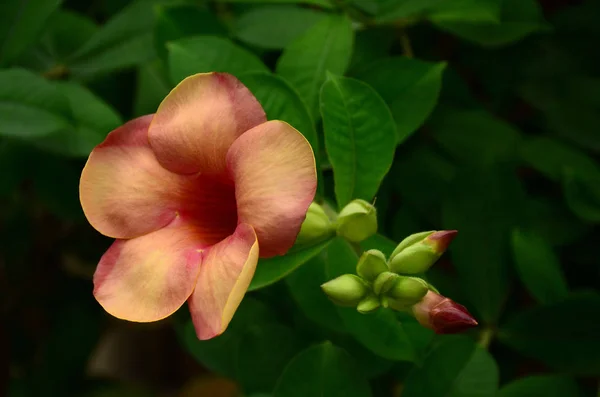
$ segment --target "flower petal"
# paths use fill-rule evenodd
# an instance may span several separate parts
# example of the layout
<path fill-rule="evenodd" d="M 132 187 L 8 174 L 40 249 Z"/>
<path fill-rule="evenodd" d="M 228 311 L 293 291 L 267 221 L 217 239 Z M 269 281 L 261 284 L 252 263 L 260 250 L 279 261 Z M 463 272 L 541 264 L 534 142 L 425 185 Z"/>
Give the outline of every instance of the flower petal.
<path fill-rule="evenodd" d="M 133 120 L 110 133 L 104 142 L 93 150 L 82 173 L 80 184 L 80 198 L 82 207 L 87 218 L 94 228 L 105 235 L 115 238 L 134 238 L 159 229 L 170 223 L 178 215 L 194 222 L 203 232 L 205 236 L 212 235 L 211 243 L 217 242 L 234 232 L 237 221 L 235 195 L 231 181 L 203 175 L 179 175 L 164 169 L 158 162 L 148 143 L 147 131 L 152 115 Z"/>
<path fill-rule="evenodd" d="M 163 101 L 159 107 L 149 130 L 150 143 L 162 165 L 173 172 L 182 173 L 193 173 L 201 171 L 205 173 L 221 173 L 225 168 L 225 155 L 232 142 L 245 131 L 266 121 L 266 116 L 260 104 L 247 88 L 232 75 L 224 73 L 203 73 L 191 76 L 183 80 Z"/>
<path fill-rule="evenodd" d="M 314 155 L 310 144 L 300 133 L 288 124 L 281 121 L 270 121 L 254 128 L 244 134 L 233 143 L 227 155 L 228 168 L 234 180 L 239 222 L 249 223 L 256 231 L 261 251 L 261 258 L 285 254 L 294 243 L 309 206 L 315 196 L 317 181 Z"/>
<path fill-rule="evenodd" d="M 201 267 L 194 292 L 188 301 L 193 322 L 199 339 L 204 340 L 220 335 L 227 327 L 247 290 L 254 273 L 258 260 L 259 248 L 255 233 L 252 227 L 246 224 L 239 224 L 234 234 L 210 248 L 204 253 Z"/>
<path fill-rule="evenodd" d="M 94 275 L 94 295 L 107 312 L 118 318 L 138 322 L 146 322 L 160 320 L 175 312 L 188 298 L 192 293 L 200 266 L 202 249 L 207 247 L 201 236 L 194 228 L 177 218 L 169 226 L 141 237 L 128 240 L 116 240 L 102 257 Z"/>

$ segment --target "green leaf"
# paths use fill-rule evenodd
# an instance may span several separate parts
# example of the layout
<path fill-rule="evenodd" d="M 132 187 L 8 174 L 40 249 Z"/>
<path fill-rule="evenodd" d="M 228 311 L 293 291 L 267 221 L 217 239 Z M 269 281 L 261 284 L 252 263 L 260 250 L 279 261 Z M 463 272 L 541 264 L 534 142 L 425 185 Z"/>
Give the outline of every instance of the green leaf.
<path fill-rule="evenodd" d="M 357 77 L 369 84 L 379 93 L 389 106 L 396 123 L 399 138 L 398 143 L 402 143 L 415 131 L 422 125 L 436 106 L 441 89 L 442 75 L 446 66 L 445 62 L 437 63 L 430 63 L 404 57 L 392 57 L 375 62 L 363 73 Z"/>
<path fill-rule="evenodd" d="M 497 46 L 507 44 L 521 39 L 530 34 L 542 31 L 547 30 L 547 26 L 544 20 L 541 8 L 536 0 L 502 0 L 502 6 L 499 24 L 494 22 L 483 23 L 473 22 L 469 23 L 441 20 L 434 21 L 438 28 L 456 35 L 461 38 L 486 46 Z"/>
<path fill-rule="evenodd" d="M 514 160 L 517 156 L 517 149 L 521 140 L 520 132 L 507 123 L 482 110 L 463 110 L 444 108 L 434 113 L 430 124 L 434 138 L 442 148 L 459 162 L 474 166 L 485 166 L 508 160 Z"/>
<path fill-rule="evenodd" d="M 295 6 L 267 6 L 250 9 L 249 11 L 241 15 L 235 22 L 233 30 L 236 38 L 249 44 L 268 49 L 281 49 L 300 36 L 326 16 L 326 14 L 307 8 L 302 8 Z"/>
<path fill-rule="evenodd" d="M 501 4 L 506 0 L 455 0 L 453 1 L 444 1 L 433 6 L 428 13 L 428 19 L 437 22 L 462 22 L 485 23 L 500 23 Z"/>
<path fill-rule="evenodd" d="M 237 76 L 247 72 L 260 71 L 269 71 L 257 56 L 227 39 L 209 36 L 198 36 L 181 39 L 168 43 L 170 76 L 173 83 L 178 83 L 186 77 L 197 73 L 210 72 L 227 72 Z"/>
<path fill-rule="evenodd" d="M 266 305 L 259 301 L 250 297 L 245 297 L 236 311 L 234 316 L 227 329 L 223 334 L 212 339 L 200 341 L 196 335 L 192 321 L 188 319 L 182 323 L 177 323 L 178 336 L 186 350 L 201 364 L 213 372 L 230 377 L 236 377 L 236 362 L 239 349 L 239 343 L 250 326 L 257 324 L 266 324 L 274 322 L 274 315 Z"/>
<path fill-rule="evenodd" d="M 155 55 L 152 43 L 152 32 L 154 25 L 154 15 L 151 5 L 154 1 L 148 0 L 139 0 L 130 4 L 112 18 L 74 55 L 69 68 L 74 77 L 81 79 L 88 79 L 100 74 L 141 64 L 152 59 Z"/>
<path fill-rule="evenodd" d="M 319 91 L 328 71 L 334 74 L 343 75 L 349 64 L 352 52 L 354 36 L 350 20 L 344 16 L 330 15 L 322 20 L 288 45 L 279 59 L 276 68 L 277 73 L 283 77 L 295 87 L 302 98 L 308 106 L 310 112 L 315 120 L 319 118 Z"/>
<path fill-rule="evenodd" d="M 361 344 L 379 356 L 391 360 L 415 361 L 415 353 L 409 337 L 392 310 L 380 309 L 376 312 L 371 314 L 361 314 L 354 308 L 336 307 L 339 314 L 342 319 L 347 331 L 351 333 Z M 336 238 L 329 246 L 326 251 L 327 279 L 331 280 L 343 274 L 355 273 L 358 256 L 347 242 L 340 238 Z"/>
<path fill-rule="evenodd" d="M 554 246 L 564 246 L 575 242 L 582 238 L 589 230 L 591 226 L 576 218 L 569 209 L 562 198 L 556 197 L 542 196 L 528 199 L 526 211 L 528 219 L 528 225 L 530 229 Z"/>
<path fill-rule="evenodd" d="M 19 0 L 3 0 L 0 4 L 0 65 L 6 65 L 16 60 L 21 54 L 25 50 L 34 43 L 45 24 L 47 20 L 58 7 L 61 3 L 61 0 L 31 0 L 27 1 Z"/>
<path fill-rule="evenodd" d="M 216 2 L 221 3 L 265 3 L 288 4 L 292 4 L 301 3 L 319 6 L 326 8 L 331 8 L 332 6 L 330 0 L 216 0 Z"/>
<path fill-rule="evenodd" d="M 300 350 L 300 342 L 291 328 L 278 324 L 258 324 L 250 326 L 240 339 L 236 363 L 236 378 L 246 392 L 272 391 L 285 367 Z"/>
<path fill-rule="evenodd" d="M 361 4 L 364 9 L 366 7 L 377 15 L 376 23 L 385 23 L 392 22 L 396 20 L 409 20 L 423 16 L 432 8 L 439 4 L 443 4 L 446 0 L 389 0 L 385 1 L 377 0 L 354 0 L 355 3 Z"/>
<path fill-rule="evenodd" d="M 568 287 L 560 266 L 559 260 L 549 244 L 537 234 L 519 229 L 514 229 L 512 233 L 512 246 L 515 263 L 520 279 L 532 295 L 541 303 L 553 303 L 561 300 L 568 295 Z"/>
<path fill-rule="evenodd" d="M 321 93 L 321 109 L 323 120 L 326 150 L 334 173 L 336 198 L 340 208 L 344 207 L 347 203 L 356 198 L 371 200 L 376 193 L 382 180 L 390 168 L 394 156 L 397 136 L 392 116 L 386 104 L 373 89 L 363 82 L 348 78 L 330 76 L 329 80 L 323 85 Z"/>
<path fill-rule="evenodd" d="M 169 93 L 172 88 L 164 62 L 157 59 L 138 68 L 137 75 L 137 81 L 134 102 L 134 115 L 140 116 L 156 112 L 161 102 Z"/>
<path fill-rule="evenodd" d="M 375 61 L 388 57 L 395 40 L 394 31 L 389 27 L 381 27 L 379 28 L 364 29 L 356 32 L 354 44 L 354 48 L 349 68 L 351 75 L 361 75 L 368 74 L 371 66 Z"/>
<path fill-rule="evenodd" d="M 402 397 L 495 397 L 498 389 L 499 378 L 498 367 L 493 357 L 484 349 L 475 345 L 474 341 L 462 336 L 441 337 L 439 343 L 420 366 L 414 368 L 406 379 L 402 393 Z"/>
<path fill-rule="evenodd" d="M 216 15 L 208 10 L 192 5 L 183 4 L 171 5 L 166 4 L 155 7 L 156 19 L 156 23 L 154 35 L 155 44 L 157 51 L 161 58 L 166 59 L 168 52 L 166 47 L 167 43 L 178 39 L 190 36 L 207 35 L 223 36 L 227 35 L 227 29 L 219 20 Z"/>
<path fill-rule="evenodd" d="M 600 311 L 600 296 L 595 292 L 573 294 L 563 301 L 526 310 L 510 318 L 500 329 L 498 337 L 505 344 L 526 356 L 537 359 L 552 367 L 570 374 L 586 376 L 598 376 L 600 372 L 600 344 L 598 338 L 600 334 L 600 323 L 597 316 Z"/>
<path fill-rule="evenodd" d="M 288 276 L 285 281 L 292 297 L 296 303 L 306 316 L 320 327 L 340 333 L 347 332 L 340 316 L 339 316 L 336 308 L 323 292 L 319 286 L 328 281 L 329 281 L 326 271 L 326 264 L 323 253 L 311 259 Z"/>
<path fill-rule="evenodd" d="M 358 371 L 356 366 L 351 357 L 347 352 L 333 345 L 329 341 L 325 343 L 311 347 L 298 354 L 286 368 L 278 382 L 273 395 L 275 397 L 296 397 L 317 396 L 340 397 L 370 397 L 371 393 L 368 382 Z"/>
<path fill-rule="evenodd" d="M 469 302 L 464 304 L 470 309 L 475 309 L 478 318 L 489 324 L 494 324 L 501 314 L 501 309 L 508 295 L 508 270 L 510 265 L 509 232 L 523 220 L 524 191 L 512 168 L 499 166 L 489 169 L 465 168 L 460 171 L 452 184 L 451 190 L 443 206 L 443 228 L 447 230 L 460 230 L 459 234 L 450 247 L 450 252 L 454 266 L 457 268 L 463 290 Z"/>
<path fill-rule="evenodd" d="M 573 379 L 562 376 L 552 375 L 533 375 L 515 380 L 501 388 L 497 397 L 530 397 L 534 396 L 555 397 L 579 397 L 580 395 L 577 384 Z"/>
<path fill-rule="evenodd" d="M 53 70 L 64 73 L 68 73 L 67 69 L 60 69 L 67 65 L 71 56 L 85 44 L 96 32 L 98 28 L 92 19 L 74 12 L 66 10 L 58 10 L 53 13 L 49 19 L 37 45 L 25 53 L 20 59 L 20 64 L 29 68 L 45 73 L 47 75 Z M 77 31 L 77 35 L 72 33 Z"/>
<path fill-rule="evenodd" d="M 300 98 L 294 89 L 282 78 L 270 73 L 257 72 L 253 73 L 244 73 L 238 77 L 246 87 L 248 87 L 253 94 L 258 100 L 264 109 L 269 120 L 281 120 L 288 123 L 302 133 L 311 145 L 315 154 L 316 165 L 319 185 L 318 190 L 320 194 L 324 194 L 323 180 L 321 174 L 320 148 L 318 136 L 314 126 L 314 123 L 305 104 Z"/>
<path fill-rule="evenodd" d="M 287 276 L 299 267 L 323 251 L 331 241 L 331 239 L 327 240 L 314 246 L 297 248 L 291 250 L 285 255 L 264 259 L 260 259 L 256 269 L 255 273 L 248 289 L 250 291 L 262 288 L 272 284 Z"/>
<path fill-rule="evenodd" d="M 566 144 L 551 138 L 541 137 L 535 137 L 524 141 L 520 148 L 520 152 L 522 160 L 548 178 L 558 182 L 562 180 L 566 169 L 583 177 L 600 178 L 600 168 L 596 162 L 584 153 Z"/>
<path fill-rule="evenodd" d="M 70 112 L 70 106 L 67 98 L 55 85 L 32 73 L 23 69 L 0 70 L 0 135 L 24 139 L 33 139 L 62 131 L 69 128 L 68 116 Z"/>
<path fill-rule="evenodd" d="M 581 219 L 589 222 L 600 223 L 600 178 L 597 176 L 593 177 L 579 176 L 572 169 L 567 169 L 563 181 L 563 188 L 567 204 L 572 211 Z"/>
<path fill-rule="evenodd" d="M 68 99 L 72 115 L 72 127 L 67 131 L 53 134 L 36 141 L 35 144 L 47 150 L 64 155 L 78 157 L 87 157 L 95 146 L 101 143 L 109 132 L 120 126 L 123 122 L 119 114 L 101 99 L 81 85 L 69 82 L 58 82 L 57 85 L 60 90 Z"/>

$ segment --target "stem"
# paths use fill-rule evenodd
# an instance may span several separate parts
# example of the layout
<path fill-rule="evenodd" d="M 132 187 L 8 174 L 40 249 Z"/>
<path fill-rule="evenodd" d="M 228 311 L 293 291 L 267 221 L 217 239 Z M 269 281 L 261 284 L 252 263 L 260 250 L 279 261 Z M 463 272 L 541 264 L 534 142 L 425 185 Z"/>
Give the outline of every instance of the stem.
<path fill-rule="evenodd" d="M 487 350 L 494 336 L 494 330 L 490 327 L 485 327 L 481 332 L 479 336 L 478 344 L 482 347 Z"/>
<path fill-rule="evenodd" d="M 404 55 L 408 58 L 413 58 L 414 54 L 410 40 L 405 30 L 401 30 L 400 33 L 400 42 Z"/>

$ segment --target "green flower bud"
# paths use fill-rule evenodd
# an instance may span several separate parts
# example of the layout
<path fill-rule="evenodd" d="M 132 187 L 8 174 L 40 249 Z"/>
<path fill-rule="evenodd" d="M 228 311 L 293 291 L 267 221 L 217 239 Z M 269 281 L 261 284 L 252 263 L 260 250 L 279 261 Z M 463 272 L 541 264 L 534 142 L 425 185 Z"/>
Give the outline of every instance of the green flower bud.
<path fill-rule="evenodd" d="M 379 299 L 376 295 L 372 294 L 368 294 L 358 305 L 356 310 L 363 314 L 364 314 L 372 312 L 376 310 L 380 307 L 380 303 Z"/>
<path fill-rule="evenodd" d="M 302 224 L 300 231 L 296 240 L 296 244 L 315 244 L 324 240 L 328 237 L 333 234 L 333 226 L 331 221 L 322 207 L 319 204 L 312 202 L 309 207 L 304 221 Z"/>
<path fill-rule="evenodd" d="M 390 257 L 389 264 L 390 270 L 396 273 L 414 274 L 424 272 L 432 266 L 446 250 L 449 244 L 457 234 L 457 230 L 447 231 L 425 232 L 415 234 L 408 237 L 399 244 Z"/>
<path fill-rule="evenodd" d="M 357 267 L 357 274 L 362 278 L 367 281 L 372 282 L 376 279 L 379 274 L 388 270 L 387 264 L 385 256 L 381 251 L 372 249 L 364 252 L 361 256 L 358 262 Z"/>
<path fill-rule="evenodd" d="M 429 286 L 427 282 L 419 278 L 413 277 L 397 276 L 399 277 L 392 286 L 385 294 L 388 297 L 398 302 L 402 302 L 404 304 L 412 305 L 418 302 L 426 295 L 429 290 Z"/>
<path fill-rule="evenodd" d="M 401 276 L 397 274 L 390 272 L 382 272 L 376 279 L 373 284 L 373 289 L 376 295 L 384 294 L 391 289 Z"/>
<path fill-rule="evenodd" d="M 356 307 L 367 294 L 369 291 L 368 284 L 356 275 L 348 274 L 344 274 L 321 285 L 322 289 L 329 298 L 335 303 L 342 306 Z"/>
<path fill-rule="evenodd" d="M 371 204 L 364 200 L 356 199 L 351 202 L 346 206 L 342 210 L 339 214 L 337 221 L 337 234 L 351 242 L 361 242 L 377 232 L 377 216 L 375 207 Z"/>

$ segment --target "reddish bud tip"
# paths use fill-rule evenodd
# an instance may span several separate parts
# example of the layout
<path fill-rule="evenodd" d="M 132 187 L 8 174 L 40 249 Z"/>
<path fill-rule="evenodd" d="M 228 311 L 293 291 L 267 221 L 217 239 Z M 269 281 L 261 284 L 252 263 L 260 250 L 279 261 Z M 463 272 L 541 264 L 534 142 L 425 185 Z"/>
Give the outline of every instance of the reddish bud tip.
<path fill-rule="evenodd" d="M 433 233 L 425 239 L 433 246 L 436 253 L 440 254 L 446 251 L 448 247 L 451 242 L 456 236 L 458 232 L 457 230 L 446 230 L 442 231 L 438 231 Z"/>
<path fill-rule="evenodd" d="M 438 334 L 450 334 L 462 332 L 479 324 L 465 307 L 430 290 L 425 297 L 418 303 L 413 306 L 413 312 L 418 321 L 424 326 L 433 330 Z"/>
<path fill-rule="evenodd" d="M 478 323 L 465 307 L 447 298 L 430 312 L 430 321 L 434 331 L 438 334 L 450 334 L 459 333 L 478 325 Z"/>

